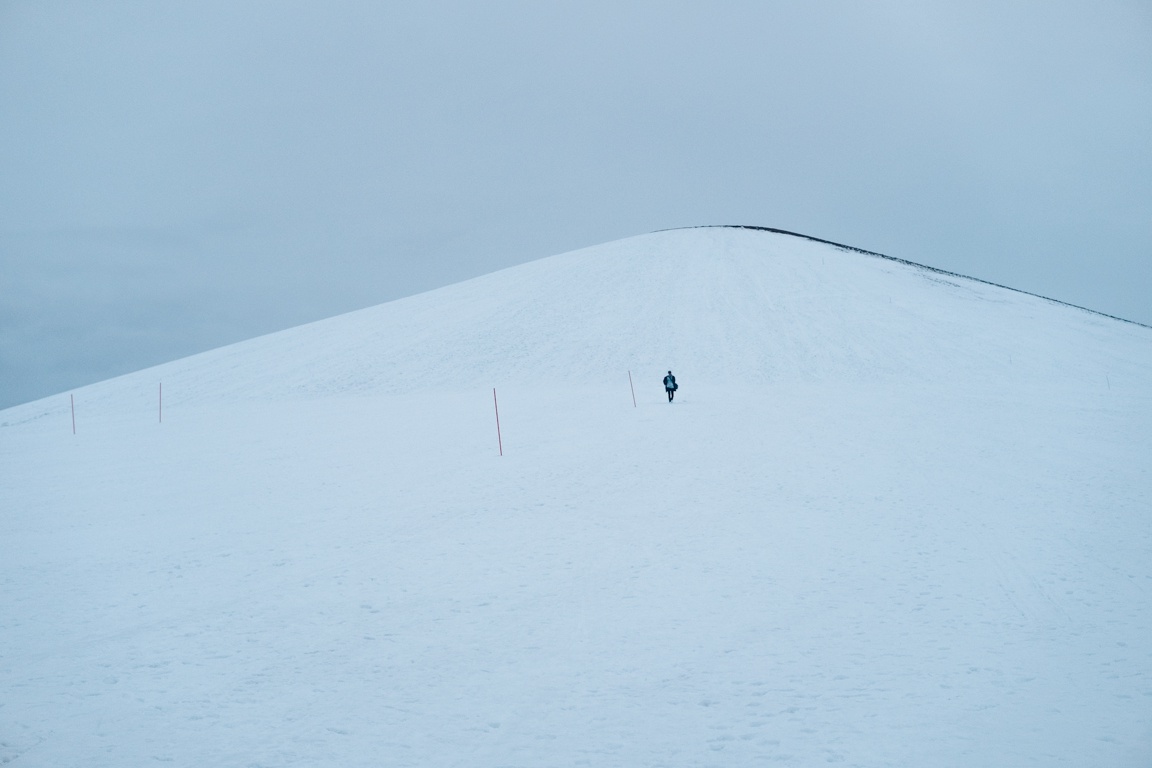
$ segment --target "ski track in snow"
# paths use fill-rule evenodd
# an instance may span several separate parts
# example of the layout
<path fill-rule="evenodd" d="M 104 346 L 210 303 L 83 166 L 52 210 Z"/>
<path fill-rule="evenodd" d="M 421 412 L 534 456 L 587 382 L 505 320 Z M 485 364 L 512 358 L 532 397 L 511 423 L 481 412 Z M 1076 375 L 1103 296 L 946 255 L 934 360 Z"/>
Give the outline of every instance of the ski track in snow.
<path fill-rule="evenodd" d="M 778 235 L 746 231 L 692 230 L 647 236 L 547 259 L 430 293 L 255 340 L 78 390 L 75 437 L 66 396 L 0 411 L 0 763 L 28 766 L 212 765 L 217 766 L 741 766 L 1147 766 L 1152 757 L 1152 332 L 1039 299 Z M 505 456 L 497 455 L 491 387 L 499 389 Z M 659 382 L 670 366 L 683 386 L 669 406 Z M 165 421 L 157 424 L 156 383 L 164 379 Z"/>

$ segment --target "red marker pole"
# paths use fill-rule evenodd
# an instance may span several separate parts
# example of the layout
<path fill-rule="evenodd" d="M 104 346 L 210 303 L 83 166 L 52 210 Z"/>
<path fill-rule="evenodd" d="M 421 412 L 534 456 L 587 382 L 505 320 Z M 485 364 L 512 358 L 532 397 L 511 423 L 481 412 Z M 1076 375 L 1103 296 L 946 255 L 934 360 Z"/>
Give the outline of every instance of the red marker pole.
<path fill-rule="evenodd" d="M 636 401 L 635 397 L 634 388 L 631 375 L 629 370 L 628 374 L 630 386 L 630 389 L 632 393 L 632 398 L 634 403 L 634 407 L 636 407 Z"/>
<path fill-rule="evenodd" d="M 502 457 L 502 439 L 500 429 L 498 407 L 498 403 L 496 397 L 496 391 L 494 387 L 493 392 L 494 404 L 498 437 L 498 443 L 500 455 Z"/>
<path fill-rule="evenodd" d="M 73 434 L 76 435 L 75 417 L 74 400 L 74 396 L 70 393 L 70 399 L 72 422 L 72 426 Z"/>

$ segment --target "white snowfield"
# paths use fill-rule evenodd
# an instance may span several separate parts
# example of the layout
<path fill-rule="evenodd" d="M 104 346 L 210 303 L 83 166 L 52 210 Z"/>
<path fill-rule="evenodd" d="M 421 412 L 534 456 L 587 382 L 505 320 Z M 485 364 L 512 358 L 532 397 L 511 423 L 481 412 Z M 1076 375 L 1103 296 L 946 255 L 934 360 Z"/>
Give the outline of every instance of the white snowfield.
<path fill-rule="evenodd" d="M 75 436 L 68 393 L 0 412 L 0 762 L 20 766 L 762 766 L 1152 766 L 1152 329 L 986 284 L 782 234 L 714 227 L 652 234 L 533 262 L 421 295 L 213 351 L 75 391 Z M 660 381 L 671 368 L 681 385 L 670 406 Z M 492 388 L 499 397 L 504 456 L 498 450 Z"/>

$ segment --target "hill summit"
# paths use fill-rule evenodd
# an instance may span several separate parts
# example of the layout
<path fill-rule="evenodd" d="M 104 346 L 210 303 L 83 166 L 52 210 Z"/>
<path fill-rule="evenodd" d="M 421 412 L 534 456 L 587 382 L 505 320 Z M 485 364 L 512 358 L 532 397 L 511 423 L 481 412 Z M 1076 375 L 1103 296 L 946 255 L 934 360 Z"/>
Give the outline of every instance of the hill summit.
<path fill-rule="evenodd" d="M 172 397 L 196 399 L 232 394 L 405 393 L 500 383 L 598 383 L 617 380 L 622 371 L 682 367 L 692 378 L 720 384 L 897 379 L 923 381 L 1097 380 L 1109 370 L 1121 379 L 1129 373 L 1131 353 L 1111 345 L 1146 344 L 1147 329 L 1002 287 L 806 237 L 751 228 L 711 227 L 668 231 L 636 237 L 538 260 L 426 293 L 237 344 L 153 369 L 144 379 L 148 390 L 157 376 L 173 380 Z"/>

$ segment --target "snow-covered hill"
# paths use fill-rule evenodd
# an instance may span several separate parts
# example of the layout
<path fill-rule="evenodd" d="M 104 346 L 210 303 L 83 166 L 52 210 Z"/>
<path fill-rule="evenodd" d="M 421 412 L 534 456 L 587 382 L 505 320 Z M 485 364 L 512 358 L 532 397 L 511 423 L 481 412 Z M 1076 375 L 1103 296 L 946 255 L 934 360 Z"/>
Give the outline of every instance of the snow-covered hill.
<path fill-rule="evenodd" d="M 779 233 L 717 227 L 657 233 L 557 256 L 402 300 L 217 350 L 75 391 L 76 435 L 67 394 L 0 412 L 0 759 L 23 765 L 553 765 L 1149 765 L 1152 745 L 1152 330 L 1006 289 Z M 659 380 L 670 367 L 683 386 L 668 405 Z M 504 456 L 498 454 L 491 389 L 499 392 Z"/>

